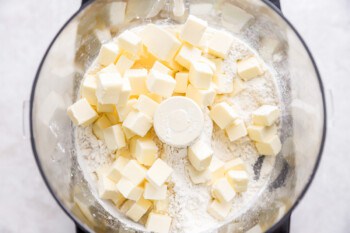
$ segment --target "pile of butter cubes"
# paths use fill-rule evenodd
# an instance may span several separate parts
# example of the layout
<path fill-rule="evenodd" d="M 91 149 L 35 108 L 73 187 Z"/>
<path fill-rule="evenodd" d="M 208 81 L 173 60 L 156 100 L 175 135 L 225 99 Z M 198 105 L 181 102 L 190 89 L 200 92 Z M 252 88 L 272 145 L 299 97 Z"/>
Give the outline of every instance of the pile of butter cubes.
<path fill-rule="evenodd" d="M 223 81 L 225 76 L 221 68 L 223 61 L 227 56 L 234 39 L 232 35 L 222 30 L 217 30 L 207 37 L 207 22 L 191 15 L 178 31 L 171 31 L 161 26 L 149 24 L 139 31 L 126 30 L 113 41 L 103 44 L 96 60 L 97 66 L 86 74 L 81 85 L 81 98 L 66 110 L 74 124 L 81 126 L 92 125 L 94 135 L 99 139 L 104 141 L 110 151 L 119 155 L 111 166 L 103 166 L 97 171 L 100 197 L 112 201 L 118 209 L 133 221 L 145 224 L 147 230 L 154 232 L 169 232 L 172 218 L 167 215 L 168 203 L 168 180 L 173 170 L 158 156 L 158 147 L 149 134 L 153 124 L 153 116 L 159 104 L 165 99 L 175 95 L 185 96 L 195 101 L 202 108 L 211 107 L 210 115 L 214 122 L 227 133 L 229 140 L 234 141 L 248 134 L 244 123 L 227 103 L 223 102 L 213 105 L 216 94 L 238 94 L 237 87 L 243 84 L 238 77 L 233 83 L 228 84 Z M 208 208 L 209 213 L 219 219 L 224 219 L 230 209 L 229 203 L 237 192 L 243 192 L 247 189 L 248 177 L 243 161 L 238 159 L 225 163 L 213 157 L 209 146 L 199 141 L 188 148 L 188 157 L 192 166 L 189 173 L 194 184 L 211 182 L 214 200 Z M 275 126 L 269 126 L 276 118 L 275 109 L 265 108 L 254 114 L 255 125 L 248 128 L 249 134 L 253 140 L 257 141 L 257 149 L 264 154 L 276 154 L 278 149 L 277 140 L 278 136 L 265 141 L 267 135 L 276 134 Z M 242 80 L 247 81 L 264 73 L 258 58 L 249 57 L 237 62 L 237 74 Z M 128 151 L 120 156 L 117 151 Z"/>

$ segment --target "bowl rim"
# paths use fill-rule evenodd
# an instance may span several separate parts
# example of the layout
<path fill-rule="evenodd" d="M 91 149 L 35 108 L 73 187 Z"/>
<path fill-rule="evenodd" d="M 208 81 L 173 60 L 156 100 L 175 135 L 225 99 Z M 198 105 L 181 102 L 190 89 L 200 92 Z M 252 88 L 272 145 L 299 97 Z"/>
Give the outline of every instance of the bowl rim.
<path fill-rule="evenodd" d="M 314 178 L 319 166 L 324 149 L 327 129 L 327 115 L 325 95 L 324 86 L 316 63 L 306 43 L 300 34 L 292 24 L 275 5 L 268 0 L 260 0 L 264 3 L 284 20 L 286 24 L 290 27 L 302 44 L 310 59 L 318 80 L 319 86 L 321 93 L 323 108 L 323 127 L 321 141 L 319 150 L 316 161 L 308 181 L 287 213 L 285 213 L 283 217 L 273 224 L 267 231 L 269 232 L 273 232 L 285 222 L 289 221 L 292 212 L 303 198 L 310 186 Z M 73 220 L 77 227 L 87 232 L 92 231 L 89 227 L 74 216 L 70 210 L 59 200 L 45 175 L 41 162 L 39 158 L 35 143 L 33 124 L 33 109 L 36 87 L 43 64 L 51 48 L 61 33 L 78 14 L 96 0 L 89 0 L 80 7 L 63 25 L 53 38 L 45 52 L 38 68 L 32 85 L 30 97 L 30 111 L 29 115 L 30 133 L 30 140 L 33 154 L 40 173 L 46 186 L 56 202 L 67 215 Z"/>

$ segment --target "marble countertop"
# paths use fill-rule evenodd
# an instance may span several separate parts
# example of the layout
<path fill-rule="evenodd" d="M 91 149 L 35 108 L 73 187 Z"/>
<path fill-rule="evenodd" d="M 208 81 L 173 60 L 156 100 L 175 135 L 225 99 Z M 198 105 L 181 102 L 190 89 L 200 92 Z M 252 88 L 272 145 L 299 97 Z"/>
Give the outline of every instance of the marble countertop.
<path fill-rule="evenodd" d="M 69 17 L 77 10 L 80 4 L 80 0 L 63 1 L 53 0 L 49 1 L 41 0 L 14 0 L 12 1 L 0 1 L 0 91 L 1 95 L 0 102 L 2 117 L 0 124 L 0 208 L 0 232 L 8 233 L 17 232 L 37 233 L 44 232 L 56 233 L 65 232 L 74 232 L 74 225 L 59 207 L 49 193 L 40 176 L 32 154 L 28 139 L 23 138 L 22 127 L 22 103 L 29 98 L 30 90 L 35 73 L 41 59 L 48 45 L 58 30 Z M 292 215 L 291 232 L 309 233 L 350 232 L 350 184 L 348 180 L 350 176 L 350 158 L 347 147 L 349 143 L 350 122 L 348 118 L 349 111 L 350 69 L 350 1 L 346 0 L 331 1 L 325 0 L 306 1 L 302 0 L 291 1 L 281 0 L 283 11 L 303 36 L 310 48 L 318 65 L 327 91 L 328 113 L 329 117 L 327 141 L 322 161 L 314 181 L 306 195 Z"/>

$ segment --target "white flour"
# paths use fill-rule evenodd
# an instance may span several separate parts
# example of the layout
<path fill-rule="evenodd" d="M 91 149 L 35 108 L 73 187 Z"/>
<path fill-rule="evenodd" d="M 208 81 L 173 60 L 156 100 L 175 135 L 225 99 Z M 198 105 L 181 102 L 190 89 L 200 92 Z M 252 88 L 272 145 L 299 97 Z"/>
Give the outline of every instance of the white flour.
<path fill-rule="evenodd" d="M 174 170 L 170 183 L 170 202 L 169 213 L 173 219 L 171 232 L 178 233 L 213 232 L 221 223 L 210 216 L 207 212 L 207 208 L 208 204 L 211 199 L 210 191 L 210 187 L 203 185 L 194 185 L 189 178 L 187 172 L 186 167 L 189 163 L 187 157 L 187 150 L 174 148 L 162 144 L 156 139 L 157 144 L 160 148 L 161 158 L 165 160 Z M 230 142 L 224 132 L 214 125 L 208 115 L 208 110 L 205 108 L 205 124 L 201 139 L 212 146 L 215 156 L 224 161 L 239 157 L 245 161 L 250 179 L 247 192 L 237 195 L 233 203 L 232 210 L 227 219 L 228 221 L 238 218 L 248 210 L 251 205 L 254 205 L 254 200 L 264 188 L 274 164 L 275 158 L 265 158 L 259 180 L 254 180 L 254 175 L 253 166 L 258 158 L 258 154 L 253 144 L 247 136 L 234 142 Z M 267 70 L 264 75 L 264 78 L 256 78 L 250 81 L 246 82 L 246 87 L 241 93 L 234 97 L 230 96 L 221 96 L 217 101 L 225 100 L 234 106 L 242 118 L 247 124 L 250 123 L 250 116 L 252 111 L 262 104 L 279 104 L 273 75 Z M 110 164 L 113 160 L 114 155 L 110 154 L 103 141 L 98 141 L 92 133 L 90 126 L 86 128 L 77 128 L 76 137 L 78 152 L 78 160 L 83 170 L 84 176 L 90 176 L 87 180 L 95 179 L 93 172 L 100 166 L 104 164 Z M 235 69 L 234 65 L 236 60 L 253 53 L 251 49 L 245 44 L 236 40 L 228 58 L 225 62 L 223 69 L 231 79 L 235 76 Z M 90 186 L 96 186 L 95 182 L 90 182 Z M 96 187 L 91 188 L 96 190 Z M 107 211 L 111 208 L 106 208 Z"/>

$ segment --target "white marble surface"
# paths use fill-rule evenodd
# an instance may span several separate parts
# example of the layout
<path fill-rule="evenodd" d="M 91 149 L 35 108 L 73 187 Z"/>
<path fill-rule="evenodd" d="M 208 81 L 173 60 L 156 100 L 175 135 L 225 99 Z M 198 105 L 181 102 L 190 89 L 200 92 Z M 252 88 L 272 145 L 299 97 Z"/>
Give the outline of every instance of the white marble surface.
<path fill-rule="evenodd" d="M 29 98 L 30 90 L 35 73 L 41 59 L 48 45 L 57 31 L 61 26 L 79 6 L 80 0 L 63 1 L 53 0 L 19 0 L 5 1 L 0 0 L 0 95 L 1 116 L 0 127 L 0 232 L 4 233 L 21 232 L 51 232 L 74 232 L 74 225 L 58 206 L 50 195 L 39 174 L 33 158 L 29 143 L 22 135 L 22 102 Z M 332 91 L 333 101 L 333 107 L 328 106 L 329 114 L 329 126 L 326 146 L 321 164 L 316 177 L 310 189 L 293 214 L 291 232 L 309 233 L 350 232 L 350 177 L 348 145 L 350 126 L 347 114 L 349 114 L 350 64 L 350 1 L 346 0 L 331 1 L 327 0 L 316 0 L 312 1 L 298 0 L 289 1 L 282 0 L 283 11 L 304 37 L 314 55 L 324 81 L 327 90 Z M 327 96 L 329 101 L 330 96 L 328 91 Z"/>

